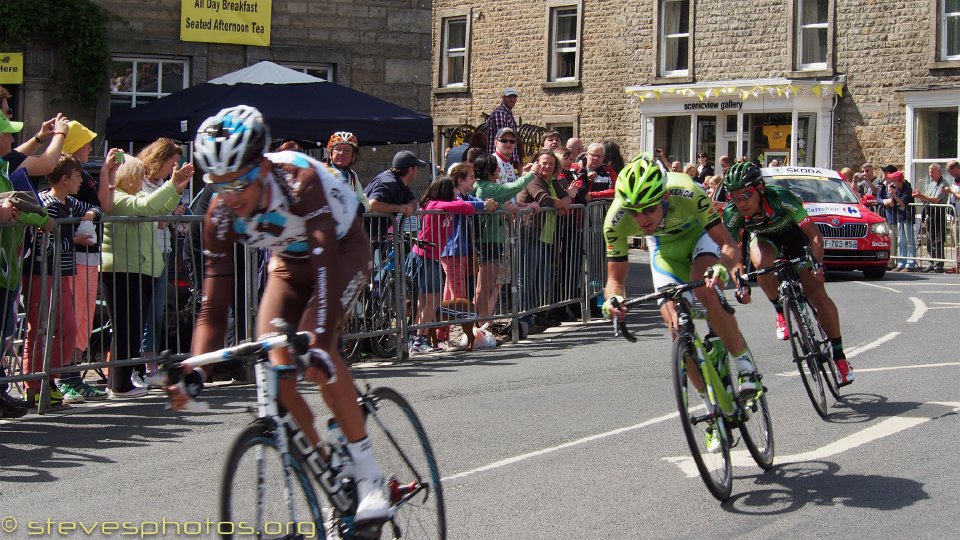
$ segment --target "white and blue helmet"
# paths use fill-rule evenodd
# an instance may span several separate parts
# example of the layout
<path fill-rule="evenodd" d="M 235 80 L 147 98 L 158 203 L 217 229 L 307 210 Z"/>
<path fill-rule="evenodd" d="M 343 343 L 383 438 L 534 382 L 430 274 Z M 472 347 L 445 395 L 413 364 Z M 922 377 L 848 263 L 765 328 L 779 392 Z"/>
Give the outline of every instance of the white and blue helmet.
<path fill-rule="evenodd" d="M 270 133 L 261 113 L 254 107 L 243 105 L 222 109 L 218 114 L 205 120 L 198 129 L 194 145 L 194 155 L 197 162 L 204 171 L 210 174 L 222 175 L 237 171 L 267 152 L 270 141 Z"/>

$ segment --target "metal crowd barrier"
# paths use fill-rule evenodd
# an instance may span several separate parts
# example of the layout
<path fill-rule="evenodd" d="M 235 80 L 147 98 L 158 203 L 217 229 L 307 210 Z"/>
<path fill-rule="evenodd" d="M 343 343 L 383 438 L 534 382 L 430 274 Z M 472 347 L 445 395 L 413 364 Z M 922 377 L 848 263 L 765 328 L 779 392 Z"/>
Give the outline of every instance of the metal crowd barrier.
<path fill-rule="evenodd" d="M 951 204 L 911 203 L 910 207 L 914 217 L 913 224 L 905 223 L 903 228 L 895 221 L 889 224 L 891 228 L 891 264 L 905 264 L 911 260 L 920 268 L 925 261 L 929 265 L 939 264 L 946 270 L 952 268 L 955 273 L 960 265 L 960 223 L 955 206 Z M 912 235 L 906 240 L 913 240 L 913 256 L 910 255 L 909 243 L 904 255 L 898 252 L 905 241 L 903 234 Z M 884 208 L 880 208 L 878 212 L 882 217 Z"/>
<path fill-rule="evenodd" d="M 471 322 L 478 325 L 494 321 L 510 321 L 513 340 L 519 340 L 519 319 L 552 309 L 571 307 L 589 321 L 591 304 L 601 292 L 605 281 L 602 228 L 607 202 L 596 202 L 559 212 L 549 208 L 512 214 L 501 211 L 460 216 L 423 211 L 403 220 L 376 213 L 363 214 L 364 225 L 370 235 L 373 258 L 372 277 L 346 321 L 343 352 L 349 356 L 366 344 L 374 355 L 404 359 L 411 332 Z M 14 289 L 4 293 L 3 333 L 0 384 L 13 384 L 23 395 L 26 382 L 41 381 L 38 413 L 49 407 L 50 379 L 72 372 L 93 373 L 105 383 L 104 369 L 133 366 L 147 371 L 151 358 L 163 352 L 188 353 L 201 299 L 203 250 L 200 228 L 203 216 L 107 217 L 96 227 L 101 244 L 106 228 L 115 250 L 134 245 L 139 266 L 127 272 L 103 271 L 103 257 L 78 254 L 73 276 L 61 275 L 62 248 L 70 239 L 60 238 L 60 227 L 45 235 L 19 225 L 0 224 L 6 234 L 5 249 L 20 246 L 20 255 L 1 250 L 5 258 L 40 253 L 35 271 L 27 267 L 24 279 L 13 279 Z M 255 313 L 264 284 L 268 251 L 235 246 L 235 289 L 224 346 L 255 337 Z M 420 283 L 407 274 L 407 262 L 423 219 L 463 220 L 463 245 L 440 258 L 440 282 L 432 284 L 433 296 L 419 293 Z M 159 229 L 161 222 L 171 233 L 170 251 L 161 253 L 163 271 L 154 279 L 153 253 L 138 253 L 144 235 Z M 157 337 L 146 340 L 137 327 L 140 307 L 145 309 L 144 331 Z M 444 300 L 466 299 L 466 304 L 438 310 Z M 502 241 L 484 238 L 495 227 L 503 231 Z M 162 307 L 146 309 L 141 303 L 153 303 L 153 297 L 162 299 Z M 78 223 L 79 219 L 60 219 L 57 224 Z M 484 296 L 479 306 L 477 292 Z"/>

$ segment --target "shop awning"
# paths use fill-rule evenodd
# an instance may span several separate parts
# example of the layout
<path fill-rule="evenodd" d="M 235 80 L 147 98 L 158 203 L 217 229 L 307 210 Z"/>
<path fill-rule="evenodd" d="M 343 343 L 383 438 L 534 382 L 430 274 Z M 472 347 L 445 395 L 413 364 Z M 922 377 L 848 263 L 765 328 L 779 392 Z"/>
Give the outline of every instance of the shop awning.
<path fill-rule="evenodd" d="M 729 96 L 745 100 L 759 97 L 764 94 L 773 97 L 788 98 L 805 94 L 811 94 L 822 96 L 831 92 L 842 97 L 844 82 L 829 80 L 795 80 L 783 78 L 724 81 L 707 81 L 687 84 L 641 85 L 630 86 L 625 89 L 627 94 L 637 97 L 642 102 L 649 98 L 659 100 L 663 97 L 698 98 L 702 101 L 709 98 Z"/>

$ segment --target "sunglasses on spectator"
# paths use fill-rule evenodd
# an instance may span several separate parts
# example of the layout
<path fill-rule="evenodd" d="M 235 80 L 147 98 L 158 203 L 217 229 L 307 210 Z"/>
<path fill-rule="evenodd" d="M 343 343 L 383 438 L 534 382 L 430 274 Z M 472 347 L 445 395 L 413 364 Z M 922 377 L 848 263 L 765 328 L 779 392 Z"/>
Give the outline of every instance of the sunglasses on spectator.
<path fill-rule="evenodd" d="M 223 194 L 236 194 L 243 191 L 256 180 L 259 173 L 259 167 L 253 167 L 250 171 L 228 182 L 211 182 L 210 185 L 216 192 Z"/>
<path fill-rule="evenodd" d="M 517 140 L 515 139 L 505 138 L 502 138 L 498 139 L 501 143 L 508 144 L 516 144 Z"/>
<path fill-rule="evenodd" d="M 757 188 L 753 187 L 745 188 L 743 192 L 737 195 L 729 194 L 727 199 L 736 203 L 741 202 L 745 202 L 751 199 L 757 191 Z"/>

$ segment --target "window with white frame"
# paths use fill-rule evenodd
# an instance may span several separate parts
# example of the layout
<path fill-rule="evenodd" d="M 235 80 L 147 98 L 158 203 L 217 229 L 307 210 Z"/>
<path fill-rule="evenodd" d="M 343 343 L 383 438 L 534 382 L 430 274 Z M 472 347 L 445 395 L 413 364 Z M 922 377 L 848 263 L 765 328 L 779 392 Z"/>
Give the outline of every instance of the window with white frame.
<path fill-rule="evenodd" d="M 664 0 L 661 6 L 660 67 L 660 75 L 665 76 L 689 76 L 689 54 L 691 21 L 690 20 L 690 0 Z"/>
<path fill-rule="evenodd" d="M 577 80 L 578 76 L 579 43 L 579 6 L 552 7 L 550 15 L 550 26 L 551 30 L 548 73 L 549 80 L 556 82 Z"/>
<path fill-rule="evenodd" d="M 796 37 L 797 65 L 799 70 L 819 70 L 827 68 L 828 35 L 829 15 L 829 0 L 798 0 L 797 8 L 797 33 Z"/>
<path fill-rule="evenodd" d="M 111 111 L 127 109 L 157 100 L 167 95 L 185 88 L 189 86 L 188 60 L 121 57 L 116 57 L 111 60 L 110 86 L 111 94 Z"/>
<path fill-rule="evenodd" d="M 960 60 L 960 0 L 941 0 L 940 5 L 941 9 L 940 14 L 940 41 L 939 55 L 941 60 Z"/>
<path fill-rule="evenodd" d="M 468 16 L 451 17 L 443 19 L 442 36 L 442 61 L 440 69 L 441 87 L 462 87 L 466 85 L 466 69 L 468 34 Z"/>
<path fill-rule="evenodd" d="M 315 77 L 322 79 L 328 82 L 335 82 L 335 68 L 334 64 L 322 63 L 324 64 L 308 65 L 300 65 L 282 64 L 286 67 L 306 74 Z"/>

